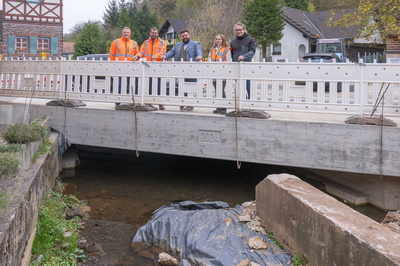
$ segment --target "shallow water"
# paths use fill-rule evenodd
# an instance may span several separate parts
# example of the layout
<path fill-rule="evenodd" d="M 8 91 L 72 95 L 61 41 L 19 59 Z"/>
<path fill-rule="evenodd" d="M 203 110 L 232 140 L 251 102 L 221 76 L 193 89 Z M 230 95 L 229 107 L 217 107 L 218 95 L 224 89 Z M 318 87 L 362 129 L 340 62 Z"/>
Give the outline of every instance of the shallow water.
<path fill-rule="evenodd" d="M 186 200 L 201 202 L 206 200 L 227 202 L 231 207 L 255 199 L 255 186 L 268 175 L 274 173 L 292 173 L 299 176 L 299 170 L 277 166 L 242 163 L 241 169 L 237 169 L 236 162 L 157 154 L 141 153 L 138 159 L 134 154 L 114 155 L 116 154 L 80 153 L 81 165 L 73 177 L 63 178 L 63 182 L 72 184 L 71 192 L 82 200 L 86 200 L 91 208 L 90 218 L 86 224 L 83 233 L 88 245 L 87 251 L 88 259 L 83 265 L 109 266 L 116 265 L 138 265 L 143 266 L 158 265 L 157 260 L 159 250 L 149 250 L 137 254 L 131 247 L 131 242 L 138 228 L 144 225 L 151 217 L 152 212 L 158 208 L 170 202 L 176 203 Z M 357 209 L 380 223 L 384 217 L 386 213 L 371 206 L 365 206 Z"/>
<path fill-rule="evenodd" d="M 158 208 L 170 202 L 176 203 L 185 200 L 200 202 L 207 200 L 227 202 L 231 207 L 255 199 L 255 186 L 269 174 L 285 172 L 285 168 L 281 167 L 243 163 L 241 169 L 237 169 L 236 162 L 232 162 L 166 155 L 150 154 L 142 153 L 139 158 L 132 156 L 125 158 L 125 161 L 114 161 L 96 158 L 96 160 L 86 159 L 81 160 L 81 164 L 74 177 L 64 178 L 62 182 L 75 184 L 77 189 L 76 194 L 79 199 L 86 200 L 91 208 L 90 218 L 86 225 L 83 233 L 89 245 L 88 252 L 90 256 L 85 265 L 158 265 L 155 258 L 156 254 L 149 252 L 143 256 L 137 256 L 130 246 L 132 240 L 137 229 L 145 224 L 151 217 L 151 213 Z"/>

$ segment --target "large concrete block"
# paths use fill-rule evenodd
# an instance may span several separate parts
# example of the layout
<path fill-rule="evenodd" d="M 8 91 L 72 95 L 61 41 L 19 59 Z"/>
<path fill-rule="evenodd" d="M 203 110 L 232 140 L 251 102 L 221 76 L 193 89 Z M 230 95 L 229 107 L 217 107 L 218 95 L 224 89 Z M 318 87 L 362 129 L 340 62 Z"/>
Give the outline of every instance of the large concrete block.
<path fill-rule="evenodd" d="M 256 192 L 257 210 L 264 226 L 269 230 L 273 232 L 278 241 L 294 254 L 304 255 L 310 264 L 319 266 L 326 265 L 400 265 L 400 235 L 384 226 L 357 212 L 328 195 L 322 192 L 294 176 L 286 174 L 269 176 L 257 185 Z"/>

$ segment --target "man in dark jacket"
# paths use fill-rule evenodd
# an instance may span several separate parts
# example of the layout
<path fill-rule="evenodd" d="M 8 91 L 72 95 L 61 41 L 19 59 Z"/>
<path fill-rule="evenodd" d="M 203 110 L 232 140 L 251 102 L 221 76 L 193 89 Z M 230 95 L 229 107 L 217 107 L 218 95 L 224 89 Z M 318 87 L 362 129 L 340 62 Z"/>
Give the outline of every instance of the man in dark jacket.
<path fill-rule="evenodd" d="M 245 25 L 239 22 L 234 25 L 234 31 L 236 35 L 236 38 L 232 40 L 230 44 L 232 51 L 232 60 L 235 62 L 243 61 L 250 62 L 255 54 L 256 46 L 255 40 L 247 34 Z M 246 80 L 247 99 L 251 98 L 250 97 L 250 80 Z"/>

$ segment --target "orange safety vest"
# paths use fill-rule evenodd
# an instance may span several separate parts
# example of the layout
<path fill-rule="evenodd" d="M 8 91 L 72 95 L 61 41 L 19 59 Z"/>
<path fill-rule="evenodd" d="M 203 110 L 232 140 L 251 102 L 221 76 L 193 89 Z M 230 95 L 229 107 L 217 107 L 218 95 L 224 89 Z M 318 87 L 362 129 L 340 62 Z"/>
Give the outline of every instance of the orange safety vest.
<path fill-rule="evenodd" d="M 223 47 L 222 46 L 218 52 L 216 48 L 217 47 L 212 48 L 211 52 L 210 50 L 209 58 L 211 62 L 220 62 L 218 61 L 227 62 L 226 55 L 230 50 L 232 48 L 224 46 Z"/>
<path fill-rule="evenodd" d="M 126 39 L 121 37 L 121 38 L 114 40 L 110 48 L 109 57 L 111 61 L 134 61 L 133 59 L 138 52 L 138 46 L 136 42 L 130 39 L 126 40 Z"/>
<path fill-rule="evenodd" d="M 154 43 L 151 37 L 149 39 L 144 41 L 140 48 L 140 53 L 138 54 L 140 57 L 144 57 L 148 61 L 153 61 L 152 56 L 153 56 L 157 57 L 155 61 L 162 61 L 161 56 L 165 54 L 166 52 L 166 42 L 160 38 L 158 38 L 154 39 Z"/>

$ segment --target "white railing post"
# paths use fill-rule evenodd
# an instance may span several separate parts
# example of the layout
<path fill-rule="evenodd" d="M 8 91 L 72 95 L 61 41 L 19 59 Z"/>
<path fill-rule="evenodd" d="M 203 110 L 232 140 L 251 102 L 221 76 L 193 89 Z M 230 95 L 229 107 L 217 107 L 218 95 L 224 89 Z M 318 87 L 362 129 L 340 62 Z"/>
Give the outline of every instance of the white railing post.
<path fill-rule="evenodd" d="M 235 96 L 238 98 L 234 100 L 237 101 L 238 101 L 238 106 L 237 106 L 240 111 L 242 104 L 242 96 L 241 98 L 242 90 L 242 85 L 243 81 L 242 72 L 243 61 L 239 61 L 239 81 L 237 85 Z"/>
<path fill-rule="evenodd" d="M 363 63 L 359 63 L 358 65 L 360 76 L 360 81 L 359 98 L 359 115 L 362 116 L 363 114 L 363 107 L 364 91 L 364 69 L 365 65 Z"/>
<path fill-rule="evenodd" d="M 141 84 L 141 103 L 139 104 L 144 105 L 145 89 L 145 72 L 146 64 L 141 61 L 138 63 L 141 63 L 142 67 L 142 71 Z"/>

